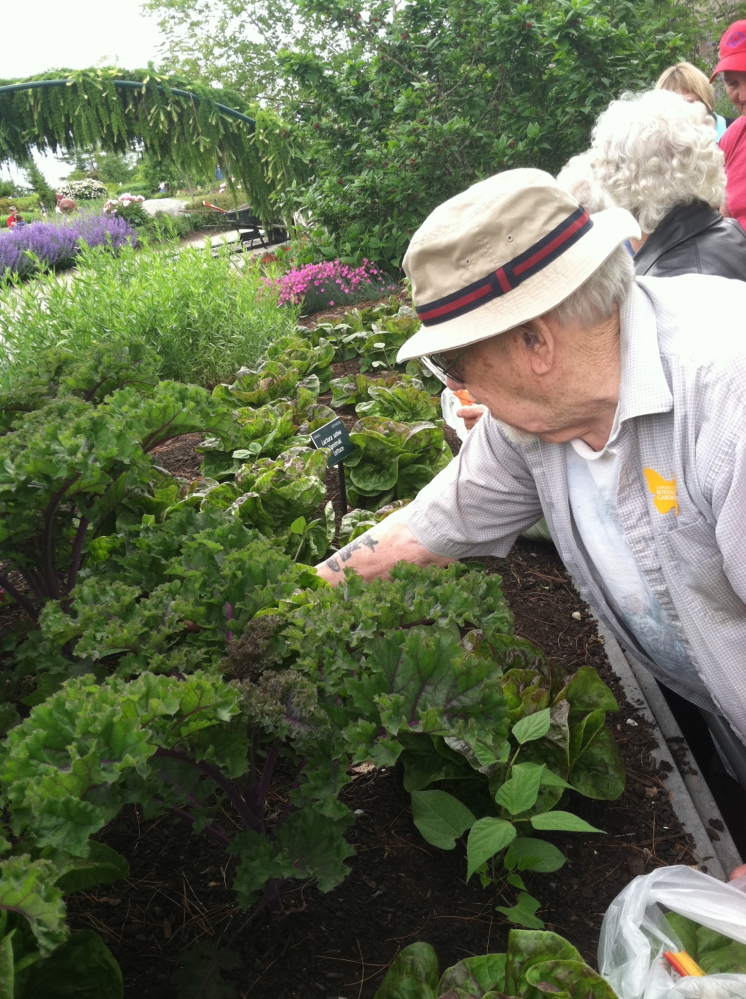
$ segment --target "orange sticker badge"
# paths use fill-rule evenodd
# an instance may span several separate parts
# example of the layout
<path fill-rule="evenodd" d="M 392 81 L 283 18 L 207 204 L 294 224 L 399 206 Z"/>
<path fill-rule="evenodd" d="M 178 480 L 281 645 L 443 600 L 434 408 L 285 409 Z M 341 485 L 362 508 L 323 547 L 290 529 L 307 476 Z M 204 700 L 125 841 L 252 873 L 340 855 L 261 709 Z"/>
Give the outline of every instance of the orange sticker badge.
<path fill-rule="evenodd" d="M 675 477 L 670 480 L 666 480 L 652 468 L 645 468 L 644 473 L 649 490 L 654 498 L 654 504 L 659 513 L 664 514 L 673 509 L 677 517 L 679 513 L 677 497 L 676 481 Z"/>

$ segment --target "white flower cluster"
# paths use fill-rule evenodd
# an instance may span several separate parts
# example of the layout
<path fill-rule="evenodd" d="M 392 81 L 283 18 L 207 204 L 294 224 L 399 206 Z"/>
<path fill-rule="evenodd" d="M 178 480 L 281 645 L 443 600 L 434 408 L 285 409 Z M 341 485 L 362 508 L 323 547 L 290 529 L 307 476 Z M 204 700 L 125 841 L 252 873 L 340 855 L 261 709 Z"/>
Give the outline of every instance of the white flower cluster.
<path fill-rule="evenodd" d="M 100 181 L 91 178 L 87 178 L 83 180 L 64 182 L 57 192 L 66 198 L 77 200 L 91 200 L 107 196 L 108 192 L 106 186 Z"/>

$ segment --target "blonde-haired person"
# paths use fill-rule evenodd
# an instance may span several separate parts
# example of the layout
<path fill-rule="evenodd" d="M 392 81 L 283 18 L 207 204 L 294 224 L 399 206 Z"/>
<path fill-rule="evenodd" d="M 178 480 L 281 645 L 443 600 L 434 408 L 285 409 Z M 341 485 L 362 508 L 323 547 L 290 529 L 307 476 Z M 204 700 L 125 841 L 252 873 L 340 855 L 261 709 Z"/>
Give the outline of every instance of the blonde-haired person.
<path fill-rule="evenodd" d="M 726 129 L 735 119 L 727 119 L 714 111 L 715 99 L 715 93 L 712 85 L 705 74 L 690 62 L 682 61 L 664 70 L 655 85 L 655 89 L 661 89 L 671 91 L 678 94 L 690 103 L 698 102 L 704 105 L 715 122 L 716 141 L 720 140 Z"/>
<path fill-rule="evenodd" d="M 614 100 L 598 120 L 593 132 L 590 161 L 594 178 L 614 204 L 629 211 L 641 226 L 642 237 L 631 241 L 635 253 L 634 262 L 637 275 L 664 276 L 698 273 L 746 280 L 746 233 L 737 221 L 723 218 L 717 208 L 722 202 L 725 183 L 724 158 L 721 150 L 712 140 L 712 124 L 703 103 L 688 103 L 672 92 L 655 90 Z"/>

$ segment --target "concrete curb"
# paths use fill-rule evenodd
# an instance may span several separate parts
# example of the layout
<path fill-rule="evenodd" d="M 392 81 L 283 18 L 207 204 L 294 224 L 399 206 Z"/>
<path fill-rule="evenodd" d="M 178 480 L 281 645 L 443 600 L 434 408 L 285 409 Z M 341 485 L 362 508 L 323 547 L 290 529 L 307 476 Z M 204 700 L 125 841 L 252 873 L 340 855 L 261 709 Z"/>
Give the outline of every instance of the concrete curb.
<path fill-rule="evenodd" d="M 612 669 L 620 681 L 630 704 L 660 732 L 659 749 L 652 754 L 657 764 L 664 760 L 672 769 L 665 778 L 672 806 L 684 830 L 691 836 L 700 869 L 721 880 L 727 880 L 728 873 L 743 862 L 707 785 L 699 771 L 677 724 L 664 698 L 651 675 L 639 664 L 627 658 L 619 645 L 600 621 L 597 628 L 604 641 L 606 653 Z M 717 839 L 711 839 L 710 820 L 715 820 L 722 829 L 716 832 Z M 672 754 L 670 745 L 673 741 L 676 757 Z"/>

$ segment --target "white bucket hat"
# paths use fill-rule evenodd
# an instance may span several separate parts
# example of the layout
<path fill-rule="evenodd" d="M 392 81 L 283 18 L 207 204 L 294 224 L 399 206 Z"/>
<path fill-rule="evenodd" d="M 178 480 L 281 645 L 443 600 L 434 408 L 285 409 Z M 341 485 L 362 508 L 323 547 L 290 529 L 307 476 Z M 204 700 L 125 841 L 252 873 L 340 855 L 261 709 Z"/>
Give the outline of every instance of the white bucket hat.
<path fill-rule="evenodd" d="M 640 227 L 629 212 L 613 207 L 591 216 L 547 173 L 534 169 L 517 169 L 498 174 L 476 184 L 436 208 L 414 234 L 402 265 L 411 282 L 413 298 L 422 326 L 398 351 L 397 362 L 463 347 L 504 332 L 552 310 L 583 284 L 627 237 L 640 238 Z"/>

